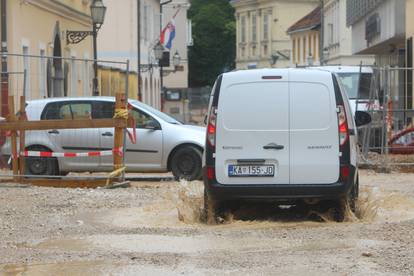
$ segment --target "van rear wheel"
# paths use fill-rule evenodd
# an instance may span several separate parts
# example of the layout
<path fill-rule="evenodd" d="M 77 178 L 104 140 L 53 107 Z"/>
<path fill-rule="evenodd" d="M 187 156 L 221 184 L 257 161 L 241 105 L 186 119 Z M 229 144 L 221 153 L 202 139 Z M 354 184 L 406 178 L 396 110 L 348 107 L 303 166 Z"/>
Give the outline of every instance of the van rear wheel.
<path fill-rule="evenodd" d="M 359 182 L 358 177 L 357 175 L 357 180 L 350 191 L 349 192 L 346 196 L 338 200 L 335 207 L 335 212 L 334 217 L 335 221 L 340 222 L 346 221 L 345 220 L 347 216 L 347 215 L 351 215 L 350 213 L 356 214 L 356 207 L 358 196 Z"/>
<path fill-rule="evenodd" d="M 217 217 L 219 202 L 212 196 L 207 187 L 205 187 L 204 190 L 204 218 L 206 223 L 210 225 L 213 225 L 217 223 L 216 219 Z"/>

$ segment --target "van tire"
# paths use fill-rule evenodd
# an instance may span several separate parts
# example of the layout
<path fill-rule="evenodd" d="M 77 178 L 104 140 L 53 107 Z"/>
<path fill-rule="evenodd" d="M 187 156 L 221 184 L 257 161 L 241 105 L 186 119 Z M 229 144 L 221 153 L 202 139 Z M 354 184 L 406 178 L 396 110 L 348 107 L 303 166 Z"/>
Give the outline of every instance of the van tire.
<path fill-rule="evenodd" d="M 202 173 L 202 155 L 201 151 L 197 148 L 193 146 L 184 146 L 175 151 L 171 159 L 171 170 L 176 180 L 182 179 L 190 181 L 197 180 L 201 179 Z"/>
<path fill-rule="evenodd" d="M 204 221 L 209 225 L 215 225 L 217 222 L 217 215 L 219 202 L 213 197 L 206 187 L 204 189 L 204 211 L 203 209 L 204 217 Z"/>
<path fill-rule="evenodd" d="M 358 194 L 359 190 L 359 179 L 358 174 L 355 182 L 348 194 L 342 198 L 339 199 L 336 203 L 334 217 L 335 221 L 339 222 L 343 222 L 346 218 L 348 213 L 352 212 L 354 216 L 356 214 Z"/>
<path fill-rule="evenodd" d="M 59 171 L 58 162 L 56 158 L 42 157 L 26 157 L 25 160 L 25 174 L 28 175 L 45 175 L 52 176 L 59 175 Z M 41 146 L 32 146 L 27 149 L 27 150 L 36 151 L 43 151 L 50 152 L 51 150 L 45 147 Z"/>

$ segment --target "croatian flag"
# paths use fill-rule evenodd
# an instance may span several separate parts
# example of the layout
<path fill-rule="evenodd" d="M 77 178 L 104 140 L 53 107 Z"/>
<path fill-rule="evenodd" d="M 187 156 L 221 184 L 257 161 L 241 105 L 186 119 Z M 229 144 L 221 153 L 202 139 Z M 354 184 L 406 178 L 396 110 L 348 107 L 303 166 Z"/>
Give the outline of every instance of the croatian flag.
<path fill-rule="evenodd" d="M 174 22 L 172 19 L 163 30 L 161 34 L 160 41 L 163 46 L 164 44 L 164 47 L 170 50 L 172 46 L 172 41 L 174 40 L 175 36 L 175 27 Z"/>

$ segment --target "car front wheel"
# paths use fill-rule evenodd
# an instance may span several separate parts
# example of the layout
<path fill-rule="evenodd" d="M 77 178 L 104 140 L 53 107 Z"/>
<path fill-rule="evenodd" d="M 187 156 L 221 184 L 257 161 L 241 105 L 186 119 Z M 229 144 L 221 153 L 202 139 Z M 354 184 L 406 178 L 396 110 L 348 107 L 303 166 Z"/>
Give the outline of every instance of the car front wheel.
<path fill-rule="evenodd" d="M 178 149 L 173 155 L 171 161 L 171 169 L 173 174 L 176 179 L 183 179 L 191 181 L 195 180 L 200 179 L 202 171 L 202 154 L 200 150 L 193 146 L 186 146 Z"/>

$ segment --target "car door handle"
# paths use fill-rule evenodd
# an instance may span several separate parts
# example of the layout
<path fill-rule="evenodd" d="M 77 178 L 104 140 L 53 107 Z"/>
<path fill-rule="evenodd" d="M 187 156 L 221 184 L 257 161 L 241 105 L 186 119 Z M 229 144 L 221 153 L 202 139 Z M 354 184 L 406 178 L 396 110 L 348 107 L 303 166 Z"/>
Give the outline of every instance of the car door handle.
<path fill-rule="evenodd" d="M 101 135 L 103 136 L 112 137 L 113 135 L 114 134 L 110 132 L 106 132 Z"/>
<path fill-rule="evenodd" d="M 270 143 L 272 144 L 269 144 L 265 146 L 262 147 L 265 149 L 269 149 L 280 150 L 284 149 L 284 146 L 283 145 L 279 145 L 274 143 Z"/>
<path fill-rule="evenodd" d="M 59 134 L 59 131 L 55 129 L 56 130 L 51 130 L 47 132 L 50 134 Z"/>

